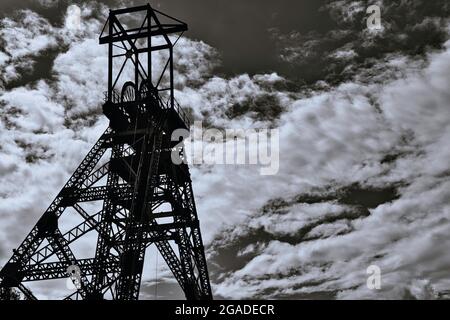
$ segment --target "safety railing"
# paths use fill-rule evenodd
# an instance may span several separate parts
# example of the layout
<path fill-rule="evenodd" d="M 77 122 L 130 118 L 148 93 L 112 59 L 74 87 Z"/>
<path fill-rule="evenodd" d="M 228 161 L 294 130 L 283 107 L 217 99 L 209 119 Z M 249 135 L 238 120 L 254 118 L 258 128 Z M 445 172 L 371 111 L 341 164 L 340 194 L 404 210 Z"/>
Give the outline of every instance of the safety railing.
<path fill-rule="evenodd" d="M 189 128 L 190 124 L 190 119 L 186 112 L 184 110 L 180 105 L 176 99 L 174 99 L 174 109 L 187 128 Z M 171 108 L 170 99 L 169 97 L 165 102 L 162 98 L 160 98 L 161 104 L 163 104 L 164 107 L 168 109 Z"/>
<path fill-rule="evenodd" d="M 187 127 L 191 126 L 190 125 L 190 119 L 188 115 L 180 105 L 177 100 L 174 99 L 174 110 L 176 111 L 180 118 L 186 126 Z M 111 101 L 116 104 L 121 103 L 121 96 L 120 94 L 117 90 L 113 89 L 112 94 Z M 161 105 L 162 108 L 166 109 L 170 109 L 171 107 L 170 98 L 166 99 L 164 99 L 160 96 L 159 98 Z M 108 91 L 104 92 L 104 102 L 108 101 Z"/>
<path fill-rule="evenodd" d="M 111 101 L 114 103 L 120 103 L 121 101 L 121 97 L 120 93 L 116 90 L 114 89 L 112 92 L 112 97 Z M 108 100 L 108 93 L 106 90 L 104 93 L 104 101 L 107 102 Z"/>

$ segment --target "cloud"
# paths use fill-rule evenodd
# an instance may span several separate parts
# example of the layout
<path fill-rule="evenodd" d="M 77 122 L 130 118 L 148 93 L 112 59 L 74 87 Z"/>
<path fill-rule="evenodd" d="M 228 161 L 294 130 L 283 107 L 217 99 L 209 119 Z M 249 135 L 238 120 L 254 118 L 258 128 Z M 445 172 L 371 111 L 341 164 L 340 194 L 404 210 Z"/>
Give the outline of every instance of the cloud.
<path fill-rule="evenodd" d="M 291 69 L 297 70 L 303 80 L 310 84 L 322 80 L 336 84 L 350 79 L 359 73 L 359 69 L 373 66 L 375 60 L 400 52 L 406 56 L 424 55 L 431 48 L 440 49 L 447 37 L 446 29 L 450 8 L 447 1 L 436 1 L 431 5 L 423 1 L 410 1 L 398 3 L 383 1 L 365 1 L 344 0 L 340 1 L 329 1 L 320 9 L 329 14 L 334 23 L 325 29 L 300 32 L 299 30 L 282 31 L 278 28 L 270 28 L 273 41 L 277 44 L 278 59 L 289 64 Z M 381 17 L 382 31 L 369 30 L 365 24 L 369 15 L 365 12 L 369 5 L 379 4 L 381 11 Z M 347 69 L 350 63 L 352 68 Z"/>
<path fill-rule="evenodd" d="M 21 72 L 28 72 L 32 69 L 34 62 L 32 57 L 37 56 L 46 50 L 53 47 L 57 44 L 56 38 L 52 35 L 53 31 L 53 27 L 49 24 L 47 20 L 41 17 L 34 12 L 27 10 L 23 10 L 18 16 L 16 21 L 10 18 L 4 18 L 1 22 L 2 27 L 0 30 L 0 42 L 3 48 L 3 52 L 0 51 L 0 67 L 2 71 L 2 82 L 4 83 L 19 78 Z"/>
<path fill-rule="evenodd" d="M 51 132 L 61 127 L 64 120 L 64 109 L 58 104 L 53 102 L 51 97 L 53 93 L 45 82 L 39 82 L 35 89 L 17 88 L 5 93 L 1 95 L 1 101 L 7 106 L 4 108 L 5 116 L 10 124 L 22 132 L 35 132 L 40 131 Z"/>
<path fill-rule="evenodd" d="M 35 12 L 30 10 L 22 10 L 18 12 L 14 16 L 1 19 L 0 39 L 3 49 L 0 53 L 0 69 L 3 65 L 2 74 L 2 79 L 3 85 L 7 84 L 24 76 L 24 75 L 32 73 L 37 59 L 47 55 L 53 50 L 62 50 L 66 47 L 87 38 L 96 38 L 102 26 L 100 21 L 96 17 L 97 13 L 103 6 L 99 4 L 94 4 L 93 2 L 77 6 L 69 6 L 64 17 L 64 24 L 61 26 L 54 26 L 46 19 Z"/>
<path fill-rule="evenodd" d="M 20 22 L 5 17 L 2 21 L 1 37 L 5 45 L 5 51 L 10 55 L 12 59 L 16 59 L 27 56 L 38 54 L 47 48 L 56 45 L 56 39 L 50 35 L 52 34 L 53 28 L 46 19 L 43 18 L 34 12 L 27 10 L 23 10 L 18 18 Z"/>
<path fill-rule="evenodd" d="M 213 211 L 203 207 L 207 201 L 201 200 L 200 209 L 220 216 L 231 225 L 213 241 L 211 250 L 216 295 L 227 298 L 256 298 L 307 297 L 387 299 L 416 298 L 437 298 L 448 289 L 447 270 L 450 264 L 450 259 L 447 253 L 450 211 L 449 194 L 449 148 L 445 145 L 449 138 L 448 86 L 450 78 L 446 72 L 450 59 L 450 42 L 446 42 L 444 51 L 431 54 L 427 57 L 427 66 L 422 69 L 406 71 L 406 76 L 380 85 L 365 86 L 354 83 L 346 83 L 324 93 L 316 93 L 312 97 L 294 102 L 290 110 L 281 117 L 282 162 L 278 176 L 261 178 L 252 175 L 250 171 L 240 173 L 248 183 L 234 187 L 232 181 L 245 181 L 232 172 L 222 176 L 229 187 L 226 191 L 216 187 L 216 181 L 206 182 L 212 175 L 205 173 L 205 190 L 214 190 L 232 204 L 241 215 L 217 202 Z M 376 204 L 354 203 L 348 208 L 338 203 L 349 202 L 339 195 L 347 185 L 360 186 L 353 190 L 355 199 L 373 198 L 374 194 L 357 190 L 389 187 L 394 184 L 398 196 L 390 197 L 387 191 Z M 366 268 L 372 264 L 380 266 L 382 273 L 382 290 L 370 291 L 366 286 Z M 255 202 L 276 195 L 282 199 L 277 203 L 257 208 Z M 238 253 L 257 242 L 260 250 L 239 260 Z M 251 190 L 245 198 L 236 196 L 244 189 Z M 319 196 L 308 196 L 314 189 Z M 200 197 L 209 197 L 205 191 Z M 330 196 L 330 190 L 336 193 Z"/>
<path fill-rule="evenodd" d="M 47 7 L 51 7 L 56 5 L 59 1 L 60 0 L 38 0 L 38 1 L 42 6 Z"/>
<path fill-rule="evenodd" d="M 83 114 L 94 113 L 98 115 L 100 110 L 99 106 L 104 98 L 103 94 L 107 85 L 107 52 L 105 46 L 99 46 L 97 40 L 93 39 L 89 39 L 73 44 L 67 52 L 61 54 L 55 59 L 54 64 L 53 71 L 58 80 L 56 83 L 58 98 L 66 102 L 69 118 L 76 118 Z"/>

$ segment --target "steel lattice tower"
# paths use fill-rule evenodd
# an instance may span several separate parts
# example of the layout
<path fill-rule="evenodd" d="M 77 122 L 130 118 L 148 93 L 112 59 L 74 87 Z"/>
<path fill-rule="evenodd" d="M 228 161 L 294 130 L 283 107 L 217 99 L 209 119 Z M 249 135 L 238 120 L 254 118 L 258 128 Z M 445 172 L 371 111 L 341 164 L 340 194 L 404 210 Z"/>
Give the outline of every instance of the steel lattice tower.
<path fill-rule="evenodd" d="M 108 297 L 113 299 L 138 300 L 146 248 L 154 243 L 188 299 L 212 299 L 207 267 L 188 167 L 186 164 L 176 165 L 171 161 L 171 153 L 177 143 L 171 142 L 171 133 L 176 129 L 189 127 L 189 120 L 174 98 L 174 67 L 173 58 L 174 36 L 187 30 L 186 24 L 146 5 L 137 7 L 110 11 L 108 19 L 100 37 L 100 44 L 108 44 L 108 90 L 105 94 L 104 113 L 110 120 L 109 126 L 92 148 L 55 199 L 0 272 L 1 288 L 18 287 L 28 300 L 36 298 L 23 283 L 29 281 L 48 280 L 68 277 L 67 269 L 74 265 L 81 271 L 78 289 L 65 299 L 102 299 Z M 98 233 L 95 257 L 81 259 L 75 255 L 76 241 L 92 231 Z M 77 214 L 82 222 L 66 232 L 61 232 L 60 225 L 68 210 Z M 152 69 L 152 58 L 153 54 L 167 54 L 167 63 L 159 73 Z M 135 78 L 123 80 L 125 70 Z M 129 27 L 130 22 L 138 22 L 138 27 Z M 96 206 L 96 212 L 88 213 Z M 121 90 L 116 89 L 120 84 Z"/>

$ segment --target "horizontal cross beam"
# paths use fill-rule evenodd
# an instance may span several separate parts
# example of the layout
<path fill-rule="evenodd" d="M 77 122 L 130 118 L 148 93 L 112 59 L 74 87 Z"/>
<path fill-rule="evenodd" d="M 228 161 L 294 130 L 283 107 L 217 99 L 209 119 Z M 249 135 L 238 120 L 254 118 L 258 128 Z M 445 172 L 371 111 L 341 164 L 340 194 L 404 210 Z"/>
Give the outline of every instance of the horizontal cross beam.
<path fill-rule="evenodd" d="M 51 263 L 45 263 L 37 264 L 26 266 L 23 271 L 25 275 L 23 281 L 33 281 L 53 279 L 68 278 L 67 268 L 73 264 L 66 262 L 53 262 Z M 119 267 L 119 263 L 118 259 L 109 261 L 105 264 L 101 266 L 96 266 L 95 259 L 76 259 L 76 264 L 80 269 L 82 275 L 87 276 L 92 275 L 95 269 L 96 268 L 100 267 L 108 273 L 112 273 L 117 272 Z"/>
<path fill-rule="evenodd" d="M 110 35 L 99 38 L 99 43 L 102 44 L 121 42 L 127 40 L 132 40 L 140 38 L 150 37 L 157 36 L 166 35 L 183 32 L 187 31 L 187 25 L 174 25 L 168 26 L 162 25 L 162 28 L 155 30 L 147 31 L 140 32 L 131 34 L 121 35 Z M 157 49 L 160 50 L 162 49 Z"/>

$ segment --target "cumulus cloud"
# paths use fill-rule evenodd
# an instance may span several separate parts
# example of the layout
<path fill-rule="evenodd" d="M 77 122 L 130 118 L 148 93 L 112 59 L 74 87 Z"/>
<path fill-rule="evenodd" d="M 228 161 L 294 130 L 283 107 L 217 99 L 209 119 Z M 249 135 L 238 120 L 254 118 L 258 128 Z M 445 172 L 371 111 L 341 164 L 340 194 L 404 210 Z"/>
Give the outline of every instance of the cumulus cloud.
<path fill-rule="evenodd" d="M 14 79 L 17 79 L 20 75 L 19 69 L 23 72 L 31 70 L 33 66 L 33 61 L 32 57 L 38 55 L 48 48 L 54 47 L 57 43 L 55 38 L 52 34 L 53 28 L 46 19 L 42 18 L 34 12 L 27 10 L 23 10 L 16 20 L 5 18 L 1 21 L 2 28 L 0 30 L 0 43 L 2 44 L 3 52 L 0 51 L 0 67 L 2 67 L 2 82 L 7 82 Z"/>
<path fill-rule="evenodd" d="M 230 298 L 320 297 L 333 298 L 438 298 L 440 292 L 448 290 L 447 270 L 450 263 L 446 250 L 450 240 L 445 235 L 449 230 L 449 148 L 445 145 L 449 138 L 448 86 L 450 81 L 448 73 L 450 42 L 446 42 L 444 51 L 428 55 L 428 65 L 423 69 L 409 70 L 404 78 L 391 81 L 383 85 L 364 86 L 353 83 L 343 84 L 332 90 L 295 101 L 290 110 L 281 117 L 282 155 L 281 171 L 277 177 L 259 179 L 247 173 L 248 184 L 238 187 L 238 193 L 247 186 L 261 200 L 262 194 L 270 196 L 274 193 L 286 200 L 257 209 L 254 201 L 232 199 L 237 209 L 247 208 L 246 215 L 233 214 L 229 208 L 215 208 L 214 212 L 222 212 L 223 220 L 238 219 L 236 223 L 213 242 L 211 253 L 216 264 L 214 269 L 217 281 L 216 294 Z M 372 264 L 378 265 L 382 271 L 382 289 L 378 291 L 369 290 L 366 285 L 366 268 Z M 257 254 L 249 255 L 236 266 L 231 260 L 250 243 L 265 243 Z M 363 201 L 379 188 L 387 190 L 384 201 L 371 205 Z M 340 194 L 350 185 L 356 185 L 352 201 L 345 200 Z M 270 191 L 265 190 L 261 180 L 270 180 Z M 240 181 L 236 175 L 231 174 L 230 181 Z M 311 197 L 311 193 L 320 190 L 319 196 Z M 235 187 L 224 194 L 234 193 Z M 330 189 L 337 193 L 330 197 Z M 227 256 L 229 260 L 223 260 L 220 255 Z"/>
<path fill-rule="evenodd" d="M 450 9 L 447 1 L 435 1 L 431 7 L 426 1 L 405 1 L 400 3 L 389 1 L 365 1 L 342 0 L 338 1 L 329 1 L 320 9 L 329 14 L 333 22 L 328 29 L 319 31 L 315 30 L 303 32 L 297 30 L 287 31 L 282 31 L 277 27 L 270 30 L 273 40 L 277 45 L 278 57 L 300 73 L 302 78 L 308 83 L 313 83 L 319 80 L 325 80 L 335 84 L 344 81 L 348 80 L 358 74 L 358 69 L 375 65 L 374 61 L 381 58 L 401 51 L 403 55 L 417 56 L 424 53 L 430 48 L 440 48 L 447 36 L 446 28 Z M 382 30 L 376 31 L 368 29 L 366 23 L 369 16 L 365 10 L 371 5 L 379 5 L 381 9 L 381 18 Z M 350 63 L 352 68 L 348 69 Z"/>
<path fill-rule="evenodd" d="M 0 52 L 0 67 L 2 71 L 2 81 L 4 85 L 23 76 L 24 74 L 31 73 L 38 57 L 45 55 L 51 50 L 64 50 L 64 48 L 84 39 L 97 37 L 98 31 L 102 26 L 96 15 L 102 5 L 90 3 L 79 6 L 69 6 L 64 17 L 64 24 L 61 26 L 54 26 L 46 19 L 35 12 L 30 10 L 21 10 L 11 17 L 3 18 L 0 23 L 2 27 L 0 30 L 0 42 L 2 49 Z"/>

